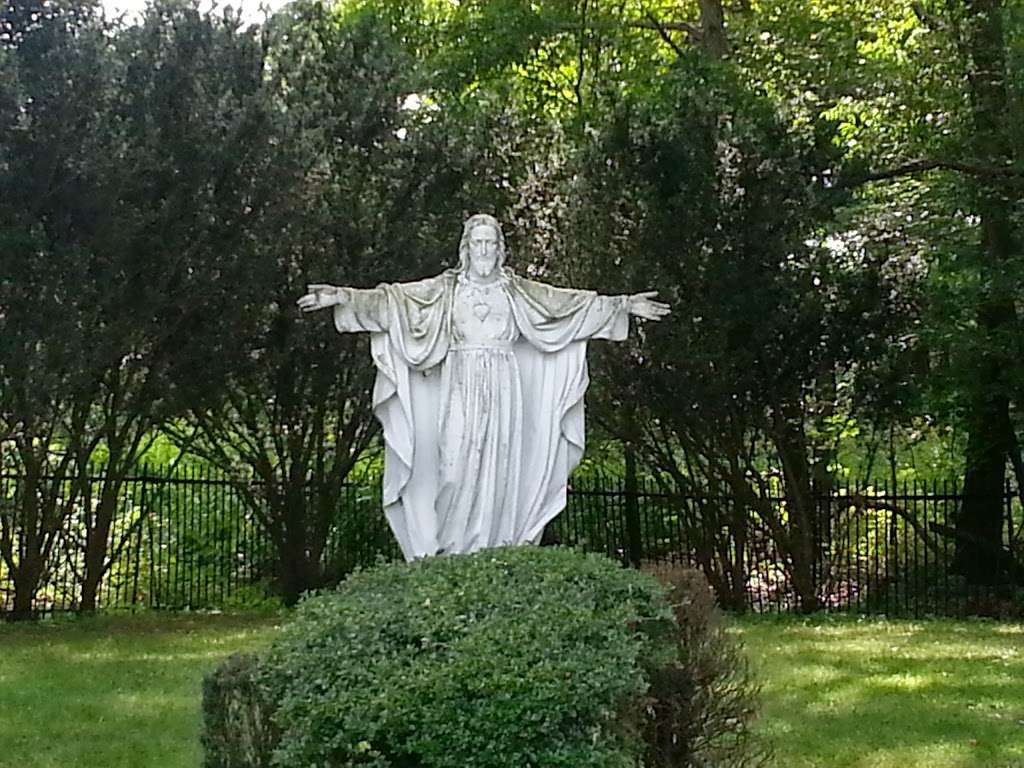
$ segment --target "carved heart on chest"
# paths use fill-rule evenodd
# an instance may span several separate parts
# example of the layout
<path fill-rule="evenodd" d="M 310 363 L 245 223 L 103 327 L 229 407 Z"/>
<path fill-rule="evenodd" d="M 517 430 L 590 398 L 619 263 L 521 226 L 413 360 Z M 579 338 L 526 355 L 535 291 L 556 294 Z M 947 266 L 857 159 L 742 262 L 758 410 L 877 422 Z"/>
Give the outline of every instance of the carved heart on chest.
<path fill-rule="evenodd" d="M 483 302 L 478 302 L 472 306 L 473 313 L 482 323 L 489 314 L 491 310 L 489 305 Z"/>

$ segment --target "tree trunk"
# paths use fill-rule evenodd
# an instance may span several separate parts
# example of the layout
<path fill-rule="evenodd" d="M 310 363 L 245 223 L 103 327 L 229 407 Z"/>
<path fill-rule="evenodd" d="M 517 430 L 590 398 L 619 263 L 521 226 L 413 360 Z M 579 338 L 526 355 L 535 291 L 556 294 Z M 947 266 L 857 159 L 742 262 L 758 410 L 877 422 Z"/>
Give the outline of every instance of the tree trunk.
<path fill-rule="evenodd" d="M 105 571 L 108 542 L 114 512 L 102 509 L 109 502 L 105 498 L 101 500 L 94 524 L 90 530 L 86 540 L 84 575 L 81 586 L 81 595 L 79 605 L 79 613 L 87 614 L 96 612 L 98 602 L 98 593 Z"/>
<path fill-rule="evenodd" d="M 45 567 L 42 538 L 45 534 L 39 500 L 40 476 L 33 463 L 27 462 L 20 495 L 16 494 L 9 526 L 9 534 L 5 535 L 3 557 L 14 585 L 14 597 L 12 610 L 7 617 L 10 621 L 30 620 L 35 617 L 35 600 Z M 21 519 L 20 525 L 17 520 L 19 515 Z"/>
<path fill-rule="evenodd" d="M 7 567 L 15 590 L 12 619 L 32 618 L 37 614 L 34 608 L 37 594 L 47 578 L 47 571 L 53 549 L 59 540 L 65 522 L 76 507 L 80 491 L 73 481 L 68 488 L 68 460 L 62 460 L 52 465 L 48 463 L 48 438 L 19 442 L 16 458 L 24 474 L 15 477 L 14 497 L 7 502 L 8 514 L 0 517 L 0 558 Z"/>
<path fill-rule="evenodd" d="M 730 561 L 730 579 L 731 589 L 729 609 L 740 612 L 745 612 L 749 606 L 747 598 L 748 566 L 747 549 L 750 513 L 746 506 L 734 500 L 729 517 L 729 527 L 732 540 L 733 555 Z"/>
<path fill-rule="evenodd" d="M 319 555 L 323 548 L 310 541 L 310 533 L 306 518 L 307 511 L 301 488 L 288 488 L 285 492 L 285 506 L 282 523 L 283 535 L 279 553 L 279 588 L 282 598 L 287 605 L 291 606 L 297 603 L 304 592 L 320 587 L 322 582 L 321 565 Z"/>
<path fill-rule="evenodd" d="M 282 598 L 286 605 L 292 606 L 298 603 L 303 593 L 319 586 L 319 563 L 313 563 L 305 546 L 305 538 L 297 535 L 289 535 L 280 556 L 279 590 Z"/>
<path fill-rule="evenodd" d="M 791 578 L 802 612 L 810 613 L 820 609 L 821 605 L 818 590 L 817 568 L 820 560 L 817 514 L 810 481 L 807 440 L 804 428 L 802 408 L 794 403 L 782 403 L 775 410 L 773 417 L 773 440 L 783 467 L 785 494 L 789 516 L 788 527 L 789 554 L 791 562 Z"/>
<path fill-rule="evenodd" d="M 998 582 L 1007 565 L 1002 558 L 1003 546 L 1002 541 L 1005 474 L 1007 447 L 1003 438 L 1009 425 L 1009 403 L 1007 398 L 999 393 L 977 392 L 973 401 L 967 449 L 962 505 L 955 519 L 956 545 L 952 568 L 974 584 L 993 584 Z M 990 382 L 996 382 L 1001 374 L 989 370 L 981 379 Z"/>
<path fill-rule="evenodd" d="M 96 612 L 98 593 L 101 579 L 96 577 L 96 573 L 95 568 L 91 568 L 84 577 L 81 586 L 81 594 L 78 609 L 78 613 L 83 614 L 91 614 Z M 93 546 L 87 547 L 86 559 L 87 569 L 90 563 L 95 564 L 95 556 L 90 556 L 93 551 Z"/>
<path fill-rule="evenodd" d="M 40 553 L 36 552 L 26 552 L 17 569 L 10 571 L 15 586 L 12 611 L 7 615 L 7 619 L 12 622 L 30 620 L 36 617 L 35 606 L 35 599 L 38 592 L 43 571 L 43 565 Z"/>
<path fill-rule="evenodd" d="M 725 31 L 724 13 L 721 0 L 699 0 L 701 35 L 701 46 L 712 58 L 721 59 L 727 56 L 729 52 L 729 46 Z"/>
<path fill-rule="evenodd" d="M 967 420 L 969 433 L 964 482 L 964 502 L 956 520 L 957 540 L 953 568 L 972 583 L 991 584 L 998 580 L 1006 565 L 1002 556 L 1003 496 L 1009 444 L 1006 436 L 1011 428 L 1006 372 L 1014 362 L 1004 339 L 1017 320 L 1011 282 L 1003 273 L 1016 248 L 1011 202 L 1002 188 L 978 183 L 975 189 L 976 205 L 981 219 L 984 292 L 977 311 L 978 326 L 984 336 L 979 350 Z M 969 0 L 965 4 L 967 19 L 968 80 L 974 126 L 974 147 L 980 157 L 996 167 L 1012 161 L 1013 151 L 1002 126 L 1007 110 L 1005 43 L 1003 34 L 1001 0 Z"/>
<path fill-rule="evenodd" d="M 642 530 L 639 508 L 636 445 L 637 429 L 635 409 L 629 408 L 627 416 L 627 424 L 628 438 L 624 444 L 625 472 L 625 502 L 624 511 L 625 519 L 627 556 L 629 564 L 636 568 L 640 567 L 643 559 Z M 654 553 L 647 553 L 649 557 Z"/>
<path fill-rule="evenodd" d="M 118 468 L 112 457 L 106 468 L 107 478 L 103 485 L 93 522 L 86 539 L 84 570 L 79 608 L 79 613 L 94 613 L 98 606 L 98 594 L 100 586 L 108 568 L 108 553 L 110 549 L 110 535 L 118 507 L 118 498 L 121 482 L 120 477 L 116 480 L 109 479 L 112 473 L 124 474 Z M 87 508 L 91 502 L 90 493 L 83 498 Z"/>

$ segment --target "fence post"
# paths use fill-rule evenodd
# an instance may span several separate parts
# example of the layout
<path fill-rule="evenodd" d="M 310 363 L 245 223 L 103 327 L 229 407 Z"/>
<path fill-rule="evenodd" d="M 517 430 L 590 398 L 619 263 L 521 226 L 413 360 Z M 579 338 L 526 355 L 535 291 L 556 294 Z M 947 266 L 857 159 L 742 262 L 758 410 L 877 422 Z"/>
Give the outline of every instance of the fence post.
<path fill-rule="evenodd" d="M 625 443 L 625 492 L 624 507 L 626 527 L 627 555 L 630 565 L 639 569 L 643 557 L 642 534 L 639 505 L 636 453 L 632 440 Z"/>

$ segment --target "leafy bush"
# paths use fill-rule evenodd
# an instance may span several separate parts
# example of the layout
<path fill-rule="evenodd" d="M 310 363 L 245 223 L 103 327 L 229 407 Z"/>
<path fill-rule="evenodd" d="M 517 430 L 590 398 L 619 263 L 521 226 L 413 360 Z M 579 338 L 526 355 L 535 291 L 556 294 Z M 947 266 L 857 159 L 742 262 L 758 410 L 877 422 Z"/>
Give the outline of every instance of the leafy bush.
<path fill-rule="evenodd" d="M 708 657 L 729 645 L 723 634 L 711 631 L 712 600 L 684 595 L 683 633 L 664 589 L 651 576 L 622 568 L 604 557 L 553 548 L 524 547 L 386 565 L 355 574 L 335 592 L 307 598 L 281 640 L 258 662 L 258 690 L 247 688 L 255 703 L 239 721 L 273 703 L 272 726 L 254 732 L 275 734 L 272 761 L 237 762 L 245 737 L 222 733 L 238 727 L 214 707 L 206 707 L 208 768 L 348 766 L 387 768 L 595 768 L 706 765 L 705 757 L 739 753 L 751 709 L 727 704 L 730 719 L 726 724 L 712 699 L 746 677 L 730 677 Z M 719 728 L 732 751 L 718 749 Z M 222 691 L 211 702 L 233 700 Z M 252 678 L 241 676 L 239 685 L 248 686 Z"/>

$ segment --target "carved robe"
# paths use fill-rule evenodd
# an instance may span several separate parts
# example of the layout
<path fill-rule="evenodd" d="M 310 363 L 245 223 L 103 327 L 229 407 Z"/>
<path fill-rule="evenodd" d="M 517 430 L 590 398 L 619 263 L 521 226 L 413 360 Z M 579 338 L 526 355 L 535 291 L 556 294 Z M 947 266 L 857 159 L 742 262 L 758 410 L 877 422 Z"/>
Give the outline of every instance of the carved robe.
<path fill-rule="evenodd" d="M 593 338 L 623 340 L 628 332 L 628 299 L 554 287 L 502 270 L 497 280 L 482 286 L 451 269 L 434 278 L 411 283 L 382 285 L 370 290 L 348 289 L 347 301 L 334 307 L 334 323 L 339 332 L 370 331 L 372 356 L 377 370 L 372 407 L 383 428 L 385 451 L 383 498 L 385 513 L 407 560 L 439 553 L 466 553 L 489 547 L 538 541 L 546 524 L 565 507 L 568 476 L 580 460 L 584 447 L 584 396 L 588 383 L 586 341 Z"/>

